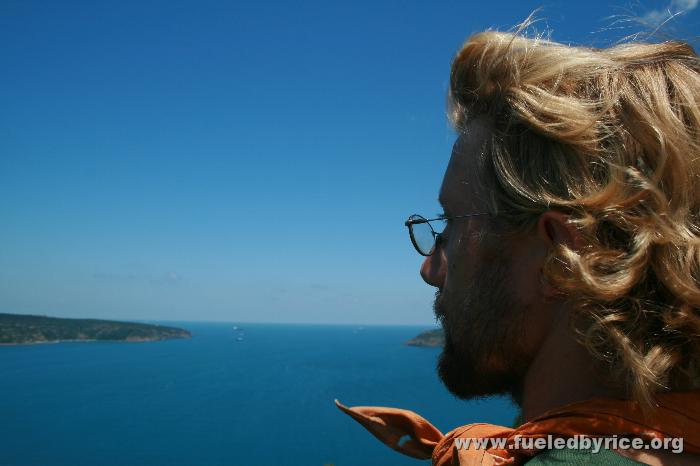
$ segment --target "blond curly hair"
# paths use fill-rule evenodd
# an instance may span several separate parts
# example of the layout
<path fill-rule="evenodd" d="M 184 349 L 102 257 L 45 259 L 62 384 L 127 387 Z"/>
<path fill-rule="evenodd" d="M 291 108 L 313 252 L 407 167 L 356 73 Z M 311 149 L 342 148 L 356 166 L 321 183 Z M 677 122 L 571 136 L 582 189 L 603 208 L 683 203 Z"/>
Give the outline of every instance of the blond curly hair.
<path fill-rule="evenodd" d="M 482 166 L 494 210 L 512 226 L 530 228 L 542 212 L 552 209 L 564 211 L 580 232 L 586 246 L 576 251 L 561 245 L 549 255 L 544 272 L 546 280 L 577 304 L 578 314 L 586 320 L 577 328 L 587 349 L 610 367 L 610 378 L 626 385 L 629 395 L 650 408 L 656 391 L 698 388 L 700 351 L 700 60 L 692 48 L 683 42 L 629 43 L 604 49 L 569 46 L 539 38 L 526 38 L 522 34 L 488 31 L 471 36 L 453 60 L 448 101 L 451 120 L 458 131 L 474 118 L 487 117 L 494 128 Z"/>

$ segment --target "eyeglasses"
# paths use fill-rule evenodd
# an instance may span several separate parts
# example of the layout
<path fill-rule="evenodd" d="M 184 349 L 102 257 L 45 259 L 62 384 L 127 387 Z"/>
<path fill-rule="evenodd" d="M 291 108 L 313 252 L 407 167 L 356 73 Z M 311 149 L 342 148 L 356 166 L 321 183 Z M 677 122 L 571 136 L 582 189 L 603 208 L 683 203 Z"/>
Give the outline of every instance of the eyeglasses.
<path fill-rule="evenodd" d="M 484 215 L 491 215 L 488 213 L 474 213 L 457 216 L 443 217 L 428 219 L 416 214 L 411 215 L 405 223 L 408 228 L 411 241 L 418 253 L 424 256 L 429 256 L 433 254 L 436 248 L 440 244 L 441 238 L 441 233 L 437 233 L 430 222 L 437 221 L 443 221 L 462 218 Z"/>

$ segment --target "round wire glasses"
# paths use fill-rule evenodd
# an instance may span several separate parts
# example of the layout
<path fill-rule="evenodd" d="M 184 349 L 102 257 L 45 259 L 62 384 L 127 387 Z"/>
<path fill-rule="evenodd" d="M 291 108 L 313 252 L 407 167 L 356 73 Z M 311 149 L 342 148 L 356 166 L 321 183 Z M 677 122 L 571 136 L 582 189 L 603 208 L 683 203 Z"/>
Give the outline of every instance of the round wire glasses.
<path fill-rule="evenodd" d="M 490 213 L 475 213 L 456 216 L 441 216 L 437 218 L 429 219 L 417 214 L 411 215 L 405 223 L 408 228 L 411 241 L 418 253 L 424 256 L 428 256 L 432 255 L 439 244 L 441 240 L 441 233 L 437 233 L 430 222 L 443 221 L 461 218 L 483 215 L 490 215 Z"/>

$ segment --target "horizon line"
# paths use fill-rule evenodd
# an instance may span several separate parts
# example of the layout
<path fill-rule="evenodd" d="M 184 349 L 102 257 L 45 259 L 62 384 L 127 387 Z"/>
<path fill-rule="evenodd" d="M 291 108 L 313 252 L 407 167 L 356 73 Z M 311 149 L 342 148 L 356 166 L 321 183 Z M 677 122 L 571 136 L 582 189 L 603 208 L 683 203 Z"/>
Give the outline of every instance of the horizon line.
<path fill-rule="evenodd" d="M 106 317 L 59 317 L 54 315 L 33 313 L 5 312 L 0 313 L 31 316 L 45 317 L 61 319 L 87 319 L 111 321 L 132 322 L 139 322 L 143 323 L 158 322 L 208 323 L 229 324 L 234 325 L 241 324 L 264 325 L 308 325 L 331 326 L 350 326 L 361 327 L 384 326 L 430 326 L 436 328 L 442 328 L 436 323 L 419 323 L 415 322 L 409 323 L 383 322 L 364 323 L 360 322 L 324 322 L 302 321 L 261 321 L 239 320 L 199 319 L 170 319 L 148 318 L 138 318 L 130 319 Z"/>

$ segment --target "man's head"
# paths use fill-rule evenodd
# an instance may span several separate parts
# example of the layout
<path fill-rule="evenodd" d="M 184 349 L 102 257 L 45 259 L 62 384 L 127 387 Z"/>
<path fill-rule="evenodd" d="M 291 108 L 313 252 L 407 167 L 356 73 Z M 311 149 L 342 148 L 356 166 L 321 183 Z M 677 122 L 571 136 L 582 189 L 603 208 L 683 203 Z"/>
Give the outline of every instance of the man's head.
<path fill-rule="evenodd" d="M 690 47 L 682 43 L 630 44 L 602 50 L 573 47 L 489 31 L 469 38 L 453 62 L 450 87 L 450 112 L 459 135 L 439 194 L 447 217 L 487 211 L 493 215 L 455 219 L 448 223 L 440 245 L 420 269 L 424 280 L 438 288 L 434 311 L 445 327 L 446 345 L 440 361 L 440 374 L 450 390 L 462 397 L 518 390 L 524 375 L 555 320 L 575 320 L 582 342 L 596 358 L 607 363 L 610 379 L 625 387 L 629 395 L 647 403 L 655 391 L 665 388 L 684 389 L 697 383 L 700 358 L 700 108 L 700 62 Z M 562 316 L 565 302 L 576 314 Z"/>
<path fill-rule="evenodd" d="M 421 274 L 426 282 L 438 288 L 435 303 L 435 314 L 445 328 L 446 344 L 439 363 L 440 376 L 452 392 L 463 398 L 502 392 L 518 393 L 522 379 L 541 342 L 547 335 L 555 316 L 556 302 L 551 299 L 551 288 L 541 280 L 541 268 L 552 244 L 563 242 L 575 247 L 577 233 L 574 227 L 567 225 L 565 216 L 557 212 L 547 212 L 534 228 L 521 232 L 514 231 L 495 217 L 479 216 L 449 220 L 441 236 L 441 247 L 423 263 Z M 487 119 L 476 118 L 465 127 L 455 145 L 440 191 L 440 201 L 446 217 L 489 211 L 488 191 L 484 188 L 480 167 L 487 156 L 489 140 L 494 129 Z"/>

